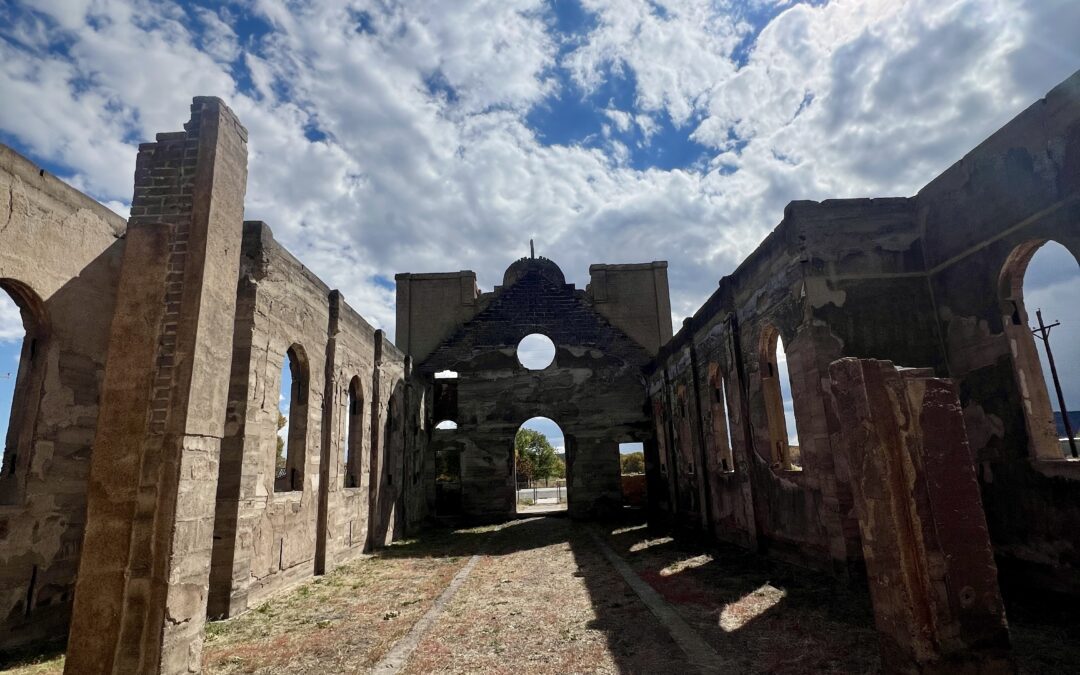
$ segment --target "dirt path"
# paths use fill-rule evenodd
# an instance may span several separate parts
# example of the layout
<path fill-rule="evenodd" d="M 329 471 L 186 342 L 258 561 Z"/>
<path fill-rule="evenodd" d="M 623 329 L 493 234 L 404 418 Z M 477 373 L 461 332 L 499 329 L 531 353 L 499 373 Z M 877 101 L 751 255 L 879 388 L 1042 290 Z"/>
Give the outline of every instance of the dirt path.
<path fill-rule="evenodd" d="M 721 671 L 743 673 L 878 673 L 881 668 L 867 590 L 807 570 L 788 567 L 734 547 L 695 544 L 650 533 L 643 525 L 631 521 L 622 526 L 574 523 L 565 517 L 532 517 L 497 526 L 425 533 L 422 539 L 399 543 L 272 599 L 236 619 L 208 623 L 203 672 L 219 674 L 260 673 L 369 673 L 379 663 L 387 673 L 693 673 L 693 663 L 723 664 Z M 1068 637 L 1076 631 L 1074 612 L 1055 618 L 1042 609 L 1018 605 L 1010 618 L 1021 673 L 1074 673 L 1077 653 Z M 57 675 L 63 670 L 63 655 L 56 651 L 9 661 L 0 671 L 29 675 Z"/>
<path fill-rule="evenodd" d="M 484 673 L 617 672 L 630 673 L 693 672 L 683 653 L 600 552 L 585 528 L 564 518 L 535 518 L 512 523 L 490 539 L 488 551 L 426 637 L 420 642 L 402 673 Z"/>

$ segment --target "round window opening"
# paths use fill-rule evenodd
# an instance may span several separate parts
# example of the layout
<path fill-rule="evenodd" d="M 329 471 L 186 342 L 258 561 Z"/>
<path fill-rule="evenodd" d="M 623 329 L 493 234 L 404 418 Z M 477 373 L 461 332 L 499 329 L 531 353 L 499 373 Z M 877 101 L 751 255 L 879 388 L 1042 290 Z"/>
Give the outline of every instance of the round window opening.
<path fill-rule="evenodd" d="M 555 347 L 553 343 L 547 336 L 538 333 L 526 336 L 519 343 L 517 349 L 517 356 L 520 363 L 529 370 L 541 370 L 547 368 L 553 361 L 555 354 Z"/>

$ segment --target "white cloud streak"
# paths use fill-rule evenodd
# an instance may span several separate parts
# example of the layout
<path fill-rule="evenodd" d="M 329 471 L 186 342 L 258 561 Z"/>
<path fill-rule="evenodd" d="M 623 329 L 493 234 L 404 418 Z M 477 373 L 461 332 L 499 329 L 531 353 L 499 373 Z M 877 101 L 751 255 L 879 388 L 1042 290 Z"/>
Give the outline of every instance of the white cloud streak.
<path fill-rule="evenodd" d="M 247 0 L 200 11 L 148 0 L 51 1 L 27 3 L 0 32 L 0 127 L 37 156 L 70 168 L 69 180 L 106 202 L 130 200 L 135 144 L 156 132 L 179 129 L 192 95 L 217 95 L 227 100 L 250 130 L 250 174 L 246 217 L 266 220 L 283 243 L 374 323 L 393 331 L 393 292 L 384 285 L 397 272 L 475 269 L 485 289 L 499 282 L 503 269 L 536 238 L 539 252 L 559 262 L 570 280 L 583 285 L 589 263 L 669 259 L 674 313 L 687 316 L 778 221 L 789 200 L 911 194 L 1079 65 L 1080 4 L 1061 0 L 835 0 L 823 6 L 764 2 L 753 7 L 785 7 L 765 27 L 749 25 L 747 6 L 667 0 L 624 2 L 585 0 L 596 23 L 563 52 L 549 5 L 538 0 L 435 3 Z M 601 147 L 544 145 L 525 116 L 571 84 L 592 93 L 613 73 L 632 77 L 634 110 L 596 110 L 615 132 L 635 126 L 652 139 L 662 120 L 711 150 L 706 166 L 669 170 L 630 168 L 628 147 L 614 138 Z M 245 36 L 232 25 L 246 11 L 270 27 L 264 35 Z M 742 41 L 753 39 L 744 63 L 734 53 Z"/>

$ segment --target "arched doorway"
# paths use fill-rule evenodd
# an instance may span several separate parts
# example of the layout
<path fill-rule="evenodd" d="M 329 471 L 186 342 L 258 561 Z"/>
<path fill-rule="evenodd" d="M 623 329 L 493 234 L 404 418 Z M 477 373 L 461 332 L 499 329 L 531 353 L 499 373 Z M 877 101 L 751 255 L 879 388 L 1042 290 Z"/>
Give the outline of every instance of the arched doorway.
<path fill-rule="evenodd" d="M 1012 354 L 1017 386 L 1020 390 L 1028 432 L 1028 454 L 1041 459 L 1059 459 L 1080 454 L 1080 443 L 1069 441 L 1067 429 L 1076 437 L 1080 420 L 1080 314 L 1077 310 L 1076 299 L 1080 293 L 1080 261 L 1062 245 L 1054 241 L 1036 240 L 1016 247 L 1002 269 L 1000 279 L 1002 320 Z"/>
<path fill-rule="evenodd" d="M 29 466 L 33 434 L 44 373 L 44 352 L 48 333 L 43 304 L 38 296 L 27 286 L 15 280 L 0 278 L 0 440 L 3 444 L 0 465 L 0 504 L 15 504 L 22 498 L 25 478 Z"/>
<path fill-rule="evenodd" d="M 569 499 L 566 477 L 567 473 L 566 436 L 557 423 L 547 417 L 533 417 L 522 424 L 516 432 L 514 442 L 515 509 L 516 513 L 541 513 L 567 510 Z"/>
<path fill-rule="evenodd" d="M 1008 339 L 1029 438 L 1028 449 L 1030 455 L 1043 459 L 1059 459 L 1080 454 L 1080 441 L 1069 442 L 1067 429 L 1071 428 L 1074 440 L 1080 429 L 1080 325 L 1076 301 L 1080 291 L 1080 261 L 1067 249 L 1056 241 L 1036 240 L 1018 246 L 1010 255 L 1001 273 L 1000 288 L 1004 330 Z"/>
<path fill-rule="evenodd" d="M 761 360 L 762 386 L 767 419 L 769 425 L 771 462 L 775 468 L 786 470 L 801 470 L 801 457 L 795 413 L 794 398 L 785 346 L 778 330 L 770 325 L 766 325 L 762 333 L 761 344 Z"/>

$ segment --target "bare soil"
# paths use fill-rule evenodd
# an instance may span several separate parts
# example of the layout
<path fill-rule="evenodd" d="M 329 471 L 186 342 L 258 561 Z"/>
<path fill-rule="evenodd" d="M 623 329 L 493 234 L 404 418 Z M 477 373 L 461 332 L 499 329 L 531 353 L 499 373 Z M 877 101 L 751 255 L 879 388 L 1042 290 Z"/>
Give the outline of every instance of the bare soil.
<path fill-rule="evenodd" d="M 576 523 L 563 517 L 527 517 L 499 526 L 426 532 L 421 539 L 403 542 L 290 590 L 236 618 L 208 624 L 203 669 L 209 673 L 353 673 L 370 671 L 428 610 L 473 553 L 481 555 L 478 563 L 420 641 L 402 671 L 409 673 L 621 673 L 694 672 L 680 648 L 597 548 L 593 533 L 605 540 L 719 655 L 735 673 L 877 673 L 881 669 L 869 598 L 863 586 L 777 563 L 734 547 L 700 543 L 651 532 L 631 516 L 625 522 L 606 525 Z M 1069 602 L 1053 608 L 1027 594 L 1007 595 L 1014 647 L 1021 673 L 1074 673 L 1080 663 L 1080 618 Z M 0 672 L 22 675 L 57 675 L 63 671 L 63 651 L 54 649 L 0 657 Z"/>

